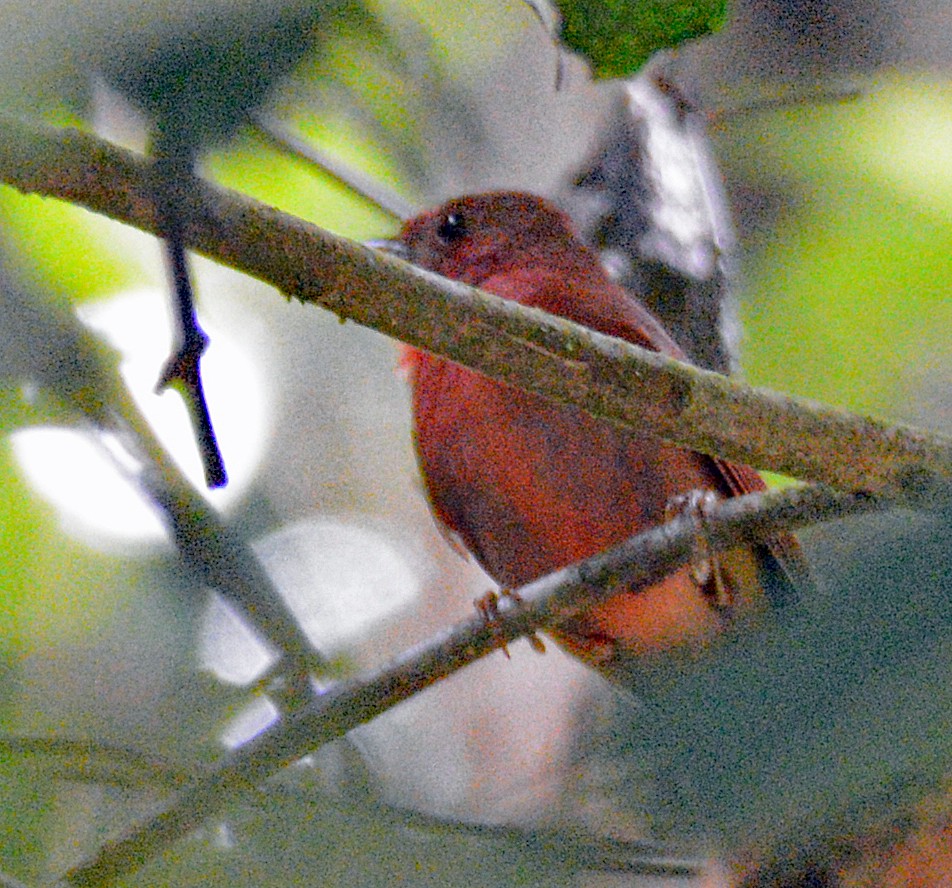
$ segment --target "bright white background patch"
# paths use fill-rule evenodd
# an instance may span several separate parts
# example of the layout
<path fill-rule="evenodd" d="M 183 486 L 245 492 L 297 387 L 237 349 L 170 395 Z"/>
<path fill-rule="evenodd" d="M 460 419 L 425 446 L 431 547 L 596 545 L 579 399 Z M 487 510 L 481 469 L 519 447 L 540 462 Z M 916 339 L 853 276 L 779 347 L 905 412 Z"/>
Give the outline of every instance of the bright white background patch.
<path fill-rule="evenodd" d="M 263 376 L 251 355 L 220 329 L 205 325 L 212 342 L 202 361 L 202 373 L 211 414 L 230 478 L 227 488 L 207 491 L 193 432 L 182 398 L 172 391 L 155 394 L 156 381 L 171 349 L 166 289 L 136 290 L 81 310 L 81 318 L 122 353 L 121 372 L 133 396 L 157 436 L 195 487 L 215 506 L 222 507 L 240 495 L 252 477 L 268 438 L 269 422 Z M 65 530 L 89 544 L 104 548 L 133 544 L 156 545 L 166 537 L 159 517 L 119 467 L 124 456 L 115 442 L 103 441 L 92 433 L 62 428 L 40 427 L 18 431 L 12 438 L 14 450 L 31 484 L 59 510 Z"/>

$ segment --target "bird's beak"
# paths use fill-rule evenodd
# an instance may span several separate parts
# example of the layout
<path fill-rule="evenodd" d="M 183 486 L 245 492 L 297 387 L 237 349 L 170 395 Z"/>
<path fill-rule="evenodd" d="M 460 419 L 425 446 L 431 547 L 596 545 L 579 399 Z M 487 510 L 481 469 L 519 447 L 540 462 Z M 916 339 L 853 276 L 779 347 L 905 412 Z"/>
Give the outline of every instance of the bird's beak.
<path fill-rule="evenodd" d="M 365 246 L 388 253 L 406 261 L 411 261 L 411 254 L 408 246 L 402 241 L 394 239 L 377 239 L 363 242 Z"/>

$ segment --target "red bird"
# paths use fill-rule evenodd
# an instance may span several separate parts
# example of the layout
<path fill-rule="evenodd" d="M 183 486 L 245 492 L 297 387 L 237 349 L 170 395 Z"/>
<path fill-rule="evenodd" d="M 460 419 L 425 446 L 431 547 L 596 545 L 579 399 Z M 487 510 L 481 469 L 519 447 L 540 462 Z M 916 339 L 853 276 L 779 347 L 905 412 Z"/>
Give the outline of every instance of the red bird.
<path fill-rule="evenodd" d="M 663 442 L 650 434 L 620 428 L 570 406 L 561 406 L 433 355 L 408 348 L 405 360 L 411 371 L 416 448 L 432 507 L 439 520 L 459 537 L 483 567 L 502 586 L 511 589 L 619 543 L 631 535 L 664 521 L 673 501 L 692 490 L 712 491 L 725 498 L 765 489 L 757 472 Z M 596 254 L 578 240 L 566 215 L 545 201 L 530 194 L 502 192 L 459 198 L 409 221 L 402 230 L 398 252 L 421 267 L 684 361 L 686 356 L 647 309 L 608 278 Z M 701 643 L 723 628 L 729 618 L 763 612 L 768 602 L 789 600 L 810 581 L 797 541 L 787 533 L 762 546 L 741 548 L 718 555 L 714 571 L 688 565 L 639 595 L 623 590 L 552 633 L 571 651 L 609 674 L 626 658 L 685 642 Z"/>

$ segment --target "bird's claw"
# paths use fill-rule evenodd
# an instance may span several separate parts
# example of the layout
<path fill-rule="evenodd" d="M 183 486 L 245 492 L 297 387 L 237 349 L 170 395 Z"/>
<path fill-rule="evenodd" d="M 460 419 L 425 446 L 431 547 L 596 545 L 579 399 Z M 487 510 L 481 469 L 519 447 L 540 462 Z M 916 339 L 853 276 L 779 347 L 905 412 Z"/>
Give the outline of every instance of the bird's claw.
<path fill-rule="evenodd" d="M 508 588 L 502 588 L 499 592 L 491 591 L 474 600 L 474 606 L 488 627 L 498 634 L 500 618 L 499 611 L 499 604 L 502 598 L 509 598 L 518 604 L 522 600 L 518 593 Z M 526 636 L 531 648 L 538 653 L 545 653 L 545 644 L 536 632 Z M 508 644 L 500 638 L 498 645 L 507 658 L 511 659 L 508 648 Z"/>
<path fill-rule="evenodd" d="M 733 593 L 724 578 L 718 553 L 713 551 L 706 531 L 707 513 L 719 498 L 715 491 L 696 489 L 672 498 L 666 506 L 666 519 L 669 520 L 680 515 L 688 516 L 693 520 L 696 530 L 691 566 L 692 575 L 699 588 L 709 599 L 712 607 L 719 611 L 727 611 L 733 604 Z"/>

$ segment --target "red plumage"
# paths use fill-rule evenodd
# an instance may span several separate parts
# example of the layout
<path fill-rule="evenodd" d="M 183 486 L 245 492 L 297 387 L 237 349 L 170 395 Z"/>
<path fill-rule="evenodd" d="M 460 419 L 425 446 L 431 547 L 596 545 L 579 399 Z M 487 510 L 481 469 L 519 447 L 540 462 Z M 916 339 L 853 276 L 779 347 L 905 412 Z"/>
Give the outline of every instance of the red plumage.
<path fill-rule="evenodd" d="M 430 354 L 408 348 L 405 360 L 411 373 L 416 447 L 430 500 L 437 518 L 460 538 L 489 574 L 510 589 L 598 552 L 662 521 L 673 498 L 693 490 L 710 490 L 726 497 L 764 489 L 763 481 L 751 468 L 729 464 L 596 419 L 580 409 L 556 404 Z M 537 196 L 502 192 L 454 200 L 407 223 L 400 238 L 411 260 L 422 267 L 684 361 L 684 354 L 649 311 L 607 277 L 596 255 L 577 239 L 566 216 Z M 554 634 L 569 649 L 609 672 L 618 657 L 652 651 L 676 643 L 703 641 L 722 629 L 728 614 L 712 605 L 711 580 L 701 581 L 688 565 L 648 591 L 637 595 L 623 590 Z M 725 552 L 717 561 L 736 616 L 762 611 L 767 599 L 784 599 L 810 581 L 796 539 L 784 533 L 768 545 Z"/>

